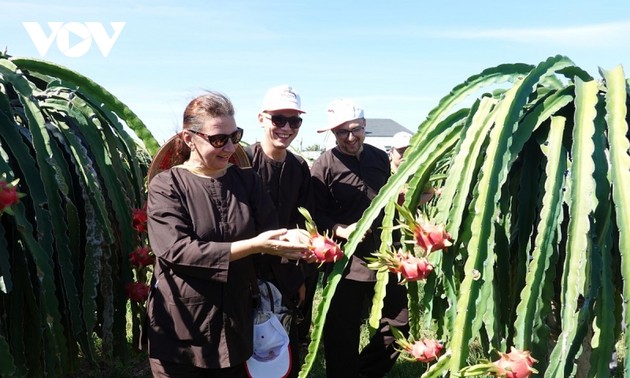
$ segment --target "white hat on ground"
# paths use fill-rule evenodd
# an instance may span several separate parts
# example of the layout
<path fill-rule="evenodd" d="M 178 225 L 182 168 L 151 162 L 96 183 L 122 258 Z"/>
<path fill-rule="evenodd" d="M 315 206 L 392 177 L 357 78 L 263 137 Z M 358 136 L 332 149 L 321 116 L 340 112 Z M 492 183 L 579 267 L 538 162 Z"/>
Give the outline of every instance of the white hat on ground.
<path fill-rule="evenodd" d="M 283 378 L 287 376 L 291 368 L 291 354 L 289 346 L 289 338 L 284 328 L 274 313 L 270 312 L 265 312 L 270 315 L 266 320 L 254 325 L 254 347 L 253 355 L 247 360 L 246 365 L 249 376 L 253 378 Z M 260 320 L 260 317 L 255 318 Z"/>

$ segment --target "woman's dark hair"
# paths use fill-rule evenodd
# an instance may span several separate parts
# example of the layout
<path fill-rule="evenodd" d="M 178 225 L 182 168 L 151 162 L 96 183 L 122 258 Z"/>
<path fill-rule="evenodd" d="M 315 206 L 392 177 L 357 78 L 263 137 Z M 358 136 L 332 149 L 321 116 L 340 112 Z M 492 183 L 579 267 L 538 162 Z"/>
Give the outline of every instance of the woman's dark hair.
<path fill-rule="evenodd" d="M 202 128 L 206 119 L 210 117 L 210 118 L 226 116 L 234 116 L 234 108 L 228 97 L 220 93 L 210 91 L 207 93 L 197 97 L 190 102 L 184 111 L 183 122 L 183 128 L 198 131 Z"/>
<path fill-rule="evenodd" d="M 200 131 L 208 118 L 227 116 L 234 116 L 235 111 L 233 105 L 228 97 L 218 92 L 208 91 L 208 92 L 193 99 L 187 106 L 184 112 L 183 119 L 183 129 L 188 129 L 196 131 Z M 174 154 L 173 159 L 174 165 L 184 162 L 190 157 L 190 148 L 184 142 L 182 138 L 178 138 L 174 143 Z"/>

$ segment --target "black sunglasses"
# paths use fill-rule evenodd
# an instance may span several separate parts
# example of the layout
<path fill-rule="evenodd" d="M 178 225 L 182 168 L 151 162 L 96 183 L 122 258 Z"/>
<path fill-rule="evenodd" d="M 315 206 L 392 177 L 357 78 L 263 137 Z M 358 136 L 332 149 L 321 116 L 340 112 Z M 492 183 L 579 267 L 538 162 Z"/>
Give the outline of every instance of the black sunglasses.
<path fill-rule="evenodd" d="M 298 117 L 299 116 L 288 117 L 281 115 L 272 115 L 265 113 L 266 118 L 270 119 L 274 127 L 283 128 L 288 122 L 291 129 L 297 129 L 301 126 L 302 122 L 302 118 Z"/>
<path fill-rule="evenodd" d="M 362 134 L 364 132 L 365 128 L 364 126 L 359 126 L 352 129 L 345 129 L 334 131 L 333 132 L 335 135 L 340 137 L 344 139 L 347 138 L 352 132 L 353 136 L 354 136 Z"/>
<path fill-rule="evenodd" d="M 225 146 L 230 139 L 234 145 L 238 144 L 241 140 L 243 135 L 243 129 L 237 127 L 237 130 L 230 134 L 220 134 L 210 135 L 193 130 L 188 129 L 188 131 L 200 136 L 205 137 L 212 146 L 216 148 L 221 148 Z"/>

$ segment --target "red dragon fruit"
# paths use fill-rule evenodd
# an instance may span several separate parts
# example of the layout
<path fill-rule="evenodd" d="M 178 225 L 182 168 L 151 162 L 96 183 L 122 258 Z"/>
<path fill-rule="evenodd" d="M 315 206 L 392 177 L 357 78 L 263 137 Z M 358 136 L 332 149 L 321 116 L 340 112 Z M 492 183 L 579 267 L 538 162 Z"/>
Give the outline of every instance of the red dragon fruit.
<path fill-rule="evenodd" d="M 19 181 L 19 178 L 8 184 L 4 179 L 0 179 L 0 214 L 7 212 L 8 214 L 12 214 L 11 206 L 19 202 L 19 199 L 26 195 L 23 193 L 17 192 L 17 185 Z"/>
<path fill-rule="evenodd" d="M 155 258 L 151 251 L 150 247 L 146 246 L 147 247 L 138 247 L 133 251 L 131 253 L 129 257 L 130 262 L 135 266 L 140 267 L 150 266 L 155 262 Z"/>
<path fill-rule="evenodd" d="M 144 233 L 147 229 L 147 219 L 146 204 L 144 208 L 136 208 L 132 209 L 132 227 L 139 233 Z"/>
<path fill-rule="evenodd" d="M 127 294 L 128 298 L 132 301 L 137 302 L 144 302 L 148 297 L 149 291 L 149 287 L 147 284 L 139 282 L 128 282 L 125 287 Z"/>
<path fill-rule="evenodd" d="M 400 280 L 399 284 L 404 284 L 409 281 L 416 281 L 425 280 L 433 270 L 434 266 L 430 263 L 426 257 L 416 257 L 411 253 L 400 250 L 396 252 L 386 250 L 382 252 L 377 252 L 373 254 L 374 257 L 367 258 L 368 262 L 368 268 L 375 270 L 387 270 L 393 273 L 397 273 Z"/>
<path fill-rule="evenodd" d="M 406 281 L 415 281 L 422 280 L 426 279 L 433 270 L 433 266 L 425 257 L 419 258 L 410 254 L 406 254 L 405 256 L 401 258 L 400 263 L 399 272 Z"/>
<path fill-rule="evenodd" d="M 319 234 L 316 226 L 308 210 L 302 207 L 297 208 L 306 220 L 306 228 L 309 235 L 310 241 L 308 249 L 310 255 L 304 257 L 308 260 L 314 259 L 318 263 L 322 264 L 324 263 L 335 262 L 344 257 L 342 250 L 339 245 L 326 235 Z"/>
<path fill-rule="evenodd" d="M 504 376 L 507 378 L 528 378 L 533 373 L 537 373 L 537 370 L 533 369 L 533 364 L 538 361 L 531 356 L 529 351 L 522 351 L 512 347 L 510 353 L 501 353 L 501 358 L 492 363 L 501 370 L 495 374 L 498 376 Z"/>
<path fill-rule="evenodd" d="M 443 351 L 444 347 L 438 340 L 432 339 L 424 338 L 415 342 L 410 350 L 407 350 L 416 361 L 427 363 L 436 360 Z"/>
<path fill-rule="evenodd" d="M 401 358 L 411 361 L 417 361 L 427 363 L 437 360 L 444 350 L 444 345 L 438 340 L 426 337 L 416 341 L 412 339 L 408 340 L 406 336 L 399 330 L 395 327 L 391 326 L 391 330 L 392 334 L 396 340 L 396 342 L 402 349 Z"/>
<path fill-rule="evenodd" d="M 459 375 L 463 377 L 476 377 L 480 375 L 489 375 L 497 377 L 514 378 L 529 378 L 532 373 L 539 373 L 533 366 L 538 361 L 531 356 L 529 351 L 522 351 L 512 347 L 510 353 L 499 353 L 501 358 L 492 362 L 486 360 L 482 363 L 465 367 L 460 370 Z"/>
<path fill-rule="evenodd" d="M 309 251 L 314 255 L 318 262 L 335 262 L 339 259 L 343 257 L 343 253 L 340 248 L 339 245 L 329 238 L 325 236 L 319 234 L 310 239 Z"/>
<path fill-rule="evenodd" d="M 453 244 L 451 242 L 452 238 L 442 225 L 436 225 L 431 223 L 420 213 L 416 219 L 407 208 L 397 205 L 395 205 L 404 220 L 403 229 L 414 238 L 415 243 L 428 254 L 434 251 L 445 249 Z"/>

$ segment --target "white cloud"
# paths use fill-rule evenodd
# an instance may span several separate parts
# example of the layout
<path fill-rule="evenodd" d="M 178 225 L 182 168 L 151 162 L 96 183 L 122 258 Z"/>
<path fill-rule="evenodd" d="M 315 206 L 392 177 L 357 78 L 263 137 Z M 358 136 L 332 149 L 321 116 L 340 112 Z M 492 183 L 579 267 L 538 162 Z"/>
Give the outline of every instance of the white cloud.
<path fill-rule="evenodd" d="M 516 42 L 530 44 L 561 44 L 586 47 L 592 46 L 613 45 L 619 43 L 628 41 L 627 35 L 630 35 L 630 21 L 624 21 L 620 22 L 615 22 L 577 26 L 538 28 L 511 28 L 489 29 L 465 29 L 433 32 L 434 37 L 440 37 L 456 39 L 490 39 Z"/>
<path fill-rule="evenodd" d="M 14 19 L 18 17 L 22 21 L 36 20 L 43 17 L 59 17 L 62 15 L 65 17 L 76 17 L 78 14 L 84 17 L 88 14 L 97 15 L 101 15 L 106 12 L 111 13 L 112 5 L 99 5 L 95 6 L 82 3 L 73 3 L 70 0 L 62 5 L 52 3 L 46 4 L 31 2 L 17 2 L 0 2 L 0 8 L 3 14 L 9 16 Z"/>

